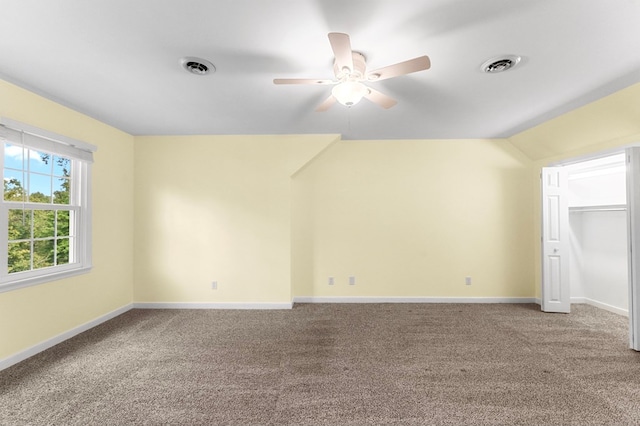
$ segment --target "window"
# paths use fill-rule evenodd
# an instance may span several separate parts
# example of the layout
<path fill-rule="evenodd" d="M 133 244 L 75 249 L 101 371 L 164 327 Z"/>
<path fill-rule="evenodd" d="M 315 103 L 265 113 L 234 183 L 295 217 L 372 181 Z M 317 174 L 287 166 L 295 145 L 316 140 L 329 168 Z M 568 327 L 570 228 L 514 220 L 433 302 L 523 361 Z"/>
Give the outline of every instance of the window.
<path fill-rule="evenodd" d="M 91 267 L 91 238 L 90 185 L 92 154 L 97 148 L 88 144 L 5 119 L 0 119 L 1 158 L 3 166 L 4 191 L 0 206 L 0 258 L 4 260 L 0 266 L 0 292 L 75 275 L 89 271 Z"/>

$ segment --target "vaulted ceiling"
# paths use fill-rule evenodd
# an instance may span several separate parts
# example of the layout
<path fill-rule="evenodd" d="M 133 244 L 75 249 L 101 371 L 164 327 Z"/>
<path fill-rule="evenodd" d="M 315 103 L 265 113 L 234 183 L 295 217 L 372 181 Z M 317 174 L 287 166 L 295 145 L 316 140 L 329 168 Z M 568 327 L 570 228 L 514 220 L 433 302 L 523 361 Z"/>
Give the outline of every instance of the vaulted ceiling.
<path fill-rule="evenodd" d="M 640 81 L 640 0 L 290 0 L 2 0 L 0 15 L 0 77 L 135 135 L 341 133 L 345 139 L 480 138 L 507 137 L 601 97 Z M 424 55 L 430 56 L 431 69 L 370 84 L 372 88 L 396 99 L 399 104 L 387 110 L 365 100 L 350 108 L 335 103 L 326 113 L 314 111 L 330 94 L 331 85 L 273 85 L 273 78 L 333 79 L 333 53 L 327 37 L 328 32 L 349 33 L 353 50 L 363 53 L 370 70 Z M 480 67 L 486 60 L 506 55 L 523 57 L 515 68 L 498 74 L 485 74 Z M 203 77 L 187 73 L 178 61 L 188 55 L 210 60 L 217 70 Z"/>

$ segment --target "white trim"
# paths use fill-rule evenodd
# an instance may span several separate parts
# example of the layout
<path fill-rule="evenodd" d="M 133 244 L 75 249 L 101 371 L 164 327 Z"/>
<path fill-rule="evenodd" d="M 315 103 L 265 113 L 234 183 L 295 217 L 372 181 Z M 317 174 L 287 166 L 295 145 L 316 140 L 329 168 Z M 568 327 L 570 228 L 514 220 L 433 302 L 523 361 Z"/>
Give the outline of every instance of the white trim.
<path fill-rule="evenodd" d="M 350 296 L 338 297 L 316 296 L 298 296 L 293 299 L 293 303 L 450 303 L 454 304 L 471 303 L 536 303 L 536 298 L 530 297 L 393 297 L 357 297 Z"/>
<path fill-rule="evenodd" d="M 133 304 L 129 304 L 122 307 L 81 325 L 73 328 L 69 330 L 10 356 L 0 360 L 0 371 L 5 369 L 39 353 L 67 340 L 79 334 L 97 326 L 126 312 L 133 308 Z"/>
<path fill-rule="evenodd" d="M 273 303 L 267 302 L 263 303 L 259 302 L 255 303 L 231 302 L 221 302 L 217 303 L 201 302 L 137 302 L 132 305 L 136 309 L 218 309 L 222 310 L 227 309 L 248 310 L 253 309 L 259 310 L 284 309 L 292 309 L 294 303 Z"/>
<path fill-rule="evenodd" d="M 637 193 L 640 188 L 640 149 L 636 148 L 628 148 L 626 152 L 627 167 L 626 180 L 627 226 L 628 291 L 629 296 L 628 303 L 629 337 L 629 348 L 640 352 L 640 251 L 637 250 L 640 246 L 640 220 L 638 216 L 640 212 L 640 198 Z"/>
<path fill-rule="evenodd" d="M 73 269 L 63 270 L 58 270 L 55 272 L 44 274 L 42 273 L 43 269 L 35 271 L 42 272 L 38 275 L 18 280 L 10 281 L 0 285 L 0 293 L 5 292 L 36 285 L 68 278 L 88 273 L 92 271 L 92 266 L 88 266 L 74 267 Z"/>
<path fill-rule="evenodd" d="M 24 123 L 4 117 L 0 117 L 0 124 L 11 129 L 21 131 L 36 136 L 61 143 L 70 146 L 75 147 L 80 150 L 92 153 L 98 150 L 97 146 L 91 144 L 86 142 L 71 138 L 67 136 L 57 134 L 53 132 L 43 129 Z"/>
<path fill-rule="evenodd" d="M 93 214 L 92 209 L 92 181 L 93 167 L 91 163 L 81 162 L 80 165 L 81 168 L 80 173 L 81 184 L 77 183 L 76 195 L 80 197 L 80 224 L 79 229 L 80 235 L 75 235 L 79 239 L 76 244 L 80 249 L 79 254 L 82 264 L 86 267 L 91 268 L 93 264 L 92 245 L 93 228 L 92 221 Z"/>
<path fill-rule="evenodd" d="M 586 153 L 584 154 L 559 160 L 549 162 L 546 166 L 552 167 L 556 167 L 568 166 L 573 164 L 612 156 L 625 153 L 626 148 L 635 147 L 640 146 L 640 142 L 634 142 L 628 144 L 595 152 Z"/>
<path fill-rule="evenodd" d="M 628 309 L 624 309 L 620 308 L 601 302 L 591 299 L 583 297 L 571 297 L 571 304 L 587 304 L 616 314 L 629 317 Z"/>

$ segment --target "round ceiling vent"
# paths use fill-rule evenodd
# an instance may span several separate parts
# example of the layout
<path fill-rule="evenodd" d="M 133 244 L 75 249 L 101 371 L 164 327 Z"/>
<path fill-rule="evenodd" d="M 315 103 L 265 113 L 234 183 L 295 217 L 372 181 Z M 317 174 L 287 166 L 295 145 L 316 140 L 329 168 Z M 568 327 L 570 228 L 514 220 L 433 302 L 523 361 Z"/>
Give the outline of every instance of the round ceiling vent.
<path fill-rule="evenodd" d="M 521 57 L 513 55 L 509 55 L 502 57 L 494 58 L 490 59 L 482 64 L 481 68 L 483 72 L 488 73 L 498 73 L 506 71 L 516 66 L 520 61 Z"/>
<path fill-rule="evenodd" d="M 211 62 L 201 58 L 193 57 L 185 57 L 179 60 L 183 68 L 190 73 L 197 75 L 205 75 L 210 73 L 215 72 L 215 67 Z"/>

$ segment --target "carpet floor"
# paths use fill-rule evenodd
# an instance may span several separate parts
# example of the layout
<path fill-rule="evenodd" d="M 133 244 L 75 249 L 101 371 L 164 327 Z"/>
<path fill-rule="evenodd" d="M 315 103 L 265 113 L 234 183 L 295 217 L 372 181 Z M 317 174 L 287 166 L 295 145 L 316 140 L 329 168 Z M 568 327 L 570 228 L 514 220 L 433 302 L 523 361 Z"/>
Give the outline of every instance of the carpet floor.
<path fill-rule="evenodd" d="M 640 354 L 628 349 L 627 318 L 585 305 L 573 305 L 571 315 L 541 313 L 537 304 L 296 304 L 293 310 L 271 311 L 197 310 L 133 310 L 0 372 L 0 425 L 154 425 L 158 424 L 235 425 L 633 425 L 640 424 Z"/>

